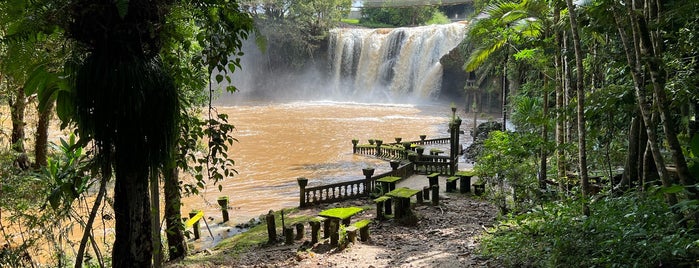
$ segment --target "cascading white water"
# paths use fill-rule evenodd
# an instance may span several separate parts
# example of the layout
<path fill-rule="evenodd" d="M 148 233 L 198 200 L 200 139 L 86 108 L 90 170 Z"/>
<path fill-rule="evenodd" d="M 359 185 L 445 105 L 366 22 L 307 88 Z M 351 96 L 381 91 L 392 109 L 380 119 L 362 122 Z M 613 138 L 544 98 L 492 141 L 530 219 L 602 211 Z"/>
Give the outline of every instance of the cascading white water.
<path fill-rule="evenodd" d="M 465 35 L 467 25 L 462 22 L 443 25 L 437 25 L 407 28 L 385 29 L 360 29 L 338 28 L 330 31 L 329 50 L 329 56 L 332 74 L 332 85 L 336 92 L 355 95 L 419 97 L 423 98 L 436 96 L 441 87 L 442 67 L 439 61 L 462 41 Z"/>

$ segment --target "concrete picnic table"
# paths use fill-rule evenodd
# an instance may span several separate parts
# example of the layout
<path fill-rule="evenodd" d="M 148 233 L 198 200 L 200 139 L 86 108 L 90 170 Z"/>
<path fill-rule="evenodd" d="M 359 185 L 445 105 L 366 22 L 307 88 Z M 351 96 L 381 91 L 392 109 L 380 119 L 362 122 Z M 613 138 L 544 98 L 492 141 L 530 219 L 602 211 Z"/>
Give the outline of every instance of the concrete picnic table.
<path fill-rule="evenodd" d="M 422 193 L 422 190 L 416 190 L 404 187 L 401 187 L 387 193 L 386 195 L 396 199 L 394 203 L 394 216 L 398 219 L 409 215 L 410 209 L 410 198 L 418 194 L 418 193 Z"/>
<path fill-rule="evenodd" d="M 341 207 L 339 208 L 333 208 L 321 211 L 317 214 L 320 216 L 328 219 L 329 228 L 328 228 L 330 235 L 331 241 L 331 245 L 337 245 L 339 240 L 339 231 L 340 221 L 346 226 L 350 225 L 351 217 L 358 213 L 364 209 L 357 207 Z"/>
<path fill-rule="evenodd" d="M 475 172 L 471 169 L 460 171 L 459 171 L 454 174 L 456 176 L 460 177 L 460 183 L 459 187 L 460 193 L 465 193 L 470 192 L 471 180 L 472 177 L 475 176 Z"/>

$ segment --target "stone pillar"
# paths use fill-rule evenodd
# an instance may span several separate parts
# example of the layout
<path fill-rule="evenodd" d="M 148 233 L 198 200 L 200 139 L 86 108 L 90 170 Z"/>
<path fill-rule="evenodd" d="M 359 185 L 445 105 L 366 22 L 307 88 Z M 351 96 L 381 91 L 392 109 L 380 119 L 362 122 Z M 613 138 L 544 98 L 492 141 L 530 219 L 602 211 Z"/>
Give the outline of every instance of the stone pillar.
<path fill-rule="evenodd" d="M 450 174 L 455 174 L 457 169 L 457 159 L 459 151 L 459 142 L 460 126 L 462 122 L 460 118 L 455 115 L 455 107 L 451 108 L 454 114 L 453 120 L 449 123 L 450 135 Z"/>
<path fill-rule="evenodd" d="M 423 191 L 423 197 L 425 201 L 430 200 L 430 187 L 428 186 L 424 186 Z"/>
<path fill-rule="evenodd" d="M 420 140 L 420 144 L 424 145 L 424 142 L 426 138 L 426 135 L 422 134 L 424 135 L 419 135 L 421 142 Z"/>
<path fill-rule="evenodd" d="M 359 140 L 355 139 L 352 140 L 353 148 L 353 154 L 356 154 L 357 152 L 357 147 Z"/>
<path fill-rule="evenodd" d="M 228 208 L 229 198 L 226 196 L 222 196 L 217 199 L 218 204 L 220 205 L 222 214 L 223 222 L 227 222 L 229 221 L 229 217 Z"/>
<path fill-rule="evenodd" d="M 197 221 L 193 223 L 193 230 L 194 238 L 195 240 L 200 238 L 200 229 L 199 222 L 197 219 Z M 193 210 L 189 212 L 189 217 L 190 219 L 194 217 L 198 214 L 199 211 L 195 210 Z"/>
<path fill-rule="evenodd" d="M 304 231 L 304 227 L 303 223 L 298 223 L 295 225 L 296 233 L 295 240 L 299 240 L 303 239 L 305 230 Z"/>
<path fill-rule="evenodd" d="M 400 144 L 402 140 L 402 138 L 400 137 L 395 137 L 395 140 L 397 144 Z"/>
<path fill-rule="evenodd" d="M 270 210 L 266 216 L 265 219 L 266 219 L 268 235 L 268 243 L 271 244 L 275 244 L 277 239 L 276 234 L 276 228 L 275 217 L 272 210 Z"/>
<path fill-rule="evenodd" d="M 331 228 L 331 221 L 330 219 L 326 219 L 323 223 L 323 238 L 326 239 L 330 236 Z"/>
<path fill-rule="evenodd" d="M 439 204 L 439 186 L 437 185 L 435 185 L 431 187 L 432 193 L 432 203 L 435 207 L 436 206 Z"/>
<path fill-rule="evenodd" d="M 382 140 L 375 139 L 376 149 L 376 156 L 379 157 L 381 156 L 381 146 L 383 142 Z"/>
<path fill-rule="evenodd" d="M 374 173 L 374 168 L 365 168 L 363 169 L 362 170 L 363 174 L 365 177 L 365 181 L 364 185 L 365 195 L 368 196 L 374 191 L 372 183 L 372 177 Z"/>
<path fill-rule="evenodd" d="M 296 179 L 298 183 L 300 188 L 300 207 L 305 207 L 306 205 L 306 194 L 305 189 L 308 183 L 308 179 L 306 178 L 300 177 Z"/>
<path fill-rule="evenodd" d="M 335 220 L 331 219 L 329 219 L 328 222 L 330 222 L 330 236 L 331 246 L 337 246 L 339 242 L 339 222 Z"/>
<path fill-rule="evenodd" d="M 465 193 L 470 192 L 471 186 L 471 176 L 461 176 L 460 183 L 460 193 Z"/>
<path fill-rule="evenodd" d="M 309 223 L 311 227 L 311 244 L 314 244 L 318 242 L 319 241 L 320 225 L 321 222 L 319 221 L 311 221 Z"/>
<path fill-rule="evenodd" d="M 294 238 L 294 231 L 293 227 L 284 227 L 283 230 L 284 235 L 285 239 L 285 244 L 289 245 L 292 244 L 293 244 Z"/>

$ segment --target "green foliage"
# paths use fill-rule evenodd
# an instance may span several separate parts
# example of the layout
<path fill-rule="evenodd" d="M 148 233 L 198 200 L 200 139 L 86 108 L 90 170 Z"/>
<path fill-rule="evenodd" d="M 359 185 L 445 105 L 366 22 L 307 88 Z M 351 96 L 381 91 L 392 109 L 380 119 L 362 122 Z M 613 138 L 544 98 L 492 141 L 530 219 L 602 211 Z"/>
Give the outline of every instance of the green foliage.
<path fill-rule="evenodd" d="M 518 209 L 525 209 L 536 201 L 536 170 L 535 166 L 536 144 L 540 143 L 539 137 L 533 134 L 510 132 L 493 131 L 485 141 L 483 150 L 479 155 L 474 170 L 479 178 L 487 183 L 489 198 L 495 202 L 500 208 L 502 213 L 507 213 L 512 206 Z"/>
<path fill-rule="evenodd" d="M 440 13 L 437 7 L 431 6 L 422 6 L 420 7 L 416 7 L 394 8 L 390 7 L 378 8 L 366 8 L 362 10 L 363 14 L 363 18 L 359 21 L 363 24 L 368 23 L 376 23 L 392 25 L 396 27 L 411 26 L 415 26 L 428 24 L 428 21 L 439 22 L 443 22 L 443 19 L 434 13 L 439 13 L 445 17 L 444 15 Z"/>
<path fill-rule="evenodd" d="M 241 6 L 253 16 L 258 35 L 264 37 L 268 63 L 263 70 L 275 69 L 283 71 L 304 69 L 312 65 L 318 56 L 323 56 L 324 51 L 320 49 L 328 34 L 328 30 L 336 26 L 347 14 L 351 6 L 352 0 L 302 0 L 298 1 L 284 0 L 246 0 L 241 2 Z"/>
<path fill-rule="evenodd" d="M 49 187 L 52 189 L 46 200 L 57 213 L 67 213 L 71 208 L 73 201 L 85 193 L 90 187 L 92 183 L 90 175 L 91 163 L 87 154 L 83 154 L 83 148 L 77 144 L 75 136 L 71 135 L 68 141 L 61 139 L 59 145 L 51 143 L 55 150 L 60 153 L 57 157 L 52 157 L 48 159 L 47 166 L 43 168 L 43 172 L 40 177 L 49 182 Z"/>
<path fill-rule="evenodd" d="M 432 17 L 425 23 L 426 25 L 443 24 L 447 24 L 451 23 L 451 20 L 443 13 L 437 10 L 432 14 Z"/>
<path fill-rule="evenodd" d="M 580 217 L 579 210 L 582 205 L 581 201 L 567 201 L 547 203 L 524 214 L 516 216 L 509 216 L 491 229 L 482 237 L 480 250 L 485 256 L 496 257 L 506 266 L 511 267 L 523 266 L 536 267 L 627 267 L 690 266 L 694 264 L 699 253 L 699 236 L 673 222 L 674 217 L 660 195 L 652 196 L 633 193 L 616 198 L 603 198 L 589 205 L 593 212 L 590 217 Z"/>

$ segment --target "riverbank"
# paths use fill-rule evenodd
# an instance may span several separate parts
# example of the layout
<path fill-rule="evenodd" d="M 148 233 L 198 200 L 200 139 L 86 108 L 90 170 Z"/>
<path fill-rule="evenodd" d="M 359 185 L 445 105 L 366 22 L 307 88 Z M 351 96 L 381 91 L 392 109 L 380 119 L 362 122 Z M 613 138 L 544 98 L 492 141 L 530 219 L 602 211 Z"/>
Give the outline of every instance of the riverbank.
<path fill-rule="evenodd" d="M 312 248 L 306 241 L 310 239 L 310 229 L 307 224 L 305 239 L 286 246 L 281 242 L 274 245 L 266 245 L 266 238 L 259 240 L 260 244 L 251 245 L 241 250 L 239 244 L 251 242 L 255 238 L 241 239 L 229 238 L 216 247 L 192 255 L 183 261 L 168 264 L 167 267 L 338 267 L 484 267 L 498 266 L 477 256 L 478 236 L 494 223 L 497 212 L 493 206 L 482 200 L 469 194 L 447 193 L 440 190 L 440 206 L 424 205 L 415 207 L 414 211 L 418 220 L 414 226 L 405 226 L 394 220 L 376 221 L 370 225 L 370 240 L 366 242 L 357 242 L 342 250 L 331 247 L 329 240 L 322 240 Z M 288 221 L 294 218 L 301 219 L 312 217 L 322 210 L 334 207 L 355 206 L 367 208 L 363 212 L 354 217 L 353 220 L 374 219 L 376 211 L 373 203 L 369 198 L 316 206 L 308 209 L 298 210 L 286 215 Z M 398 186 L 428 184 L 425 176 L 416 175 L 402 182 Z M 440 178 L 440 184 L 444 183 L 445 178 Z M 441 184 L 440 189 L 445 189 Z"/>

